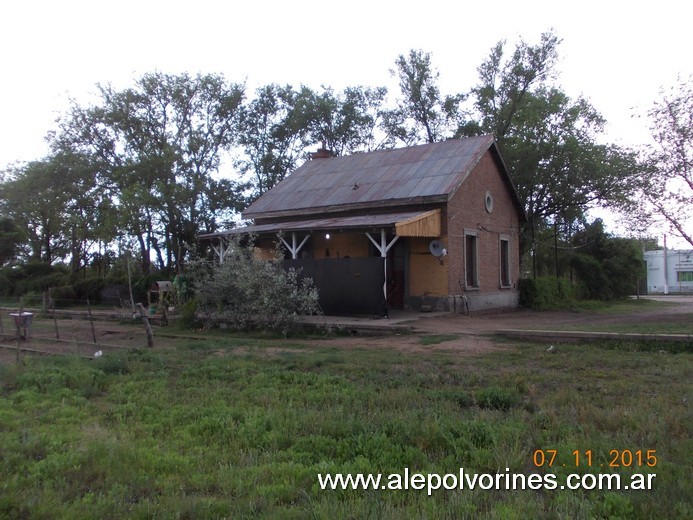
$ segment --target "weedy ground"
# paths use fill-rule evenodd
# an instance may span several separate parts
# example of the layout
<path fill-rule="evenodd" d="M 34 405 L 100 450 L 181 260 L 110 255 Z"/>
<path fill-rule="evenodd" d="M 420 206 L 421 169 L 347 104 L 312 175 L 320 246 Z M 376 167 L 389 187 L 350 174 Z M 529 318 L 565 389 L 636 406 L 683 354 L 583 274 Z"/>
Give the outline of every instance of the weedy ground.
<path fill-rule="evenodd" d="M 348 348 L 328 339 L 277 340 L 227 335 L 221 338 L 171 339 L 153 349 L 108 353 L 93 361 L 70 357 L 26 357 L 20 365 L 9 363 L 0 367 L 0 518 L 296 518 L 501 518 L 693 518 L 691 379 L 693 364 L 690 348 L 668 349 L 658 344 L 556 344 L 550 354 L 546 344 L 504 342 L 489 351 L 466 355 L 447 347 L 459 337 L 454 334 L 421 335 L 418 351 L 392 350 L 366 338 L 354 340 Z M 424 490 L 320 490 L 317 474 L 344 473 L 457 473 L 461 467 L 471 473 L 555 473 L 560 481 L 570 473 L 615 471 L 627 478 L 634 473 L 655 473 L 654 490 L 545 490 L 541 491 L 437 490 L 429 497 Z M 656 450 L 657 465 L 608 468 L 612 450 Z M 553 466 L 535 466 L 534 450 L 558 450 Z M 592 467 L 575 466 L 575 452 L 592 451 Z"/>

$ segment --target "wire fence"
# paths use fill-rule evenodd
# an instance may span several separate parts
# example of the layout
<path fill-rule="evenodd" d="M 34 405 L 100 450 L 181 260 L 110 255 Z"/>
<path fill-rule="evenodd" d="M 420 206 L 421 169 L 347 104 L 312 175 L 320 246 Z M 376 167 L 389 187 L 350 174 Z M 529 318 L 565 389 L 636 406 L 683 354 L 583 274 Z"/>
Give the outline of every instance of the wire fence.
<path fill-rule="evenodd" d="M 15 351 L 18 362 L 21 354 L 41 354 L 74 355 L 91 358 L 124 349 L 152 347 L 154 343 L 152 324 L 164 325 L 176 321 L 175 309 L 138 304 L 134 310 L 129 302 L 119 306 L 99 304 L 94 306 L 89 300 L 42 300 L 38 302 L 21 298 L 1 298 L 0 303 L 0 351 Z"/>

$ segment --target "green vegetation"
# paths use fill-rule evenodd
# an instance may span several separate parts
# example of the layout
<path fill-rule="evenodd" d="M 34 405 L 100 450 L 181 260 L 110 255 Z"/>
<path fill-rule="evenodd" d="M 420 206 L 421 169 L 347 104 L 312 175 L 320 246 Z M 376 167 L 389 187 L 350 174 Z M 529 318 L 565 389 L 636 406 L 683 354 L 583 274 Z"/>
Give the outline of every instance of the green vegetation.
<path fill-rule="evenodd" d="M 301 328 L 300 316 L 319 314 L 318 292 L 311 278 L 301 277 L 299 271 L 293 268 L 284 269 L 280 249 L 275 250 L 273 258 L 264 260 L 255 255 L 252 244 L 246 245 L 241 244 L 241 238 L 229 241 L 234 254 L 228 255 L 223 264 L 219 265 L 215 262 L 198 261 L 190 267 L 190 281 L 199 310 L 204 314 L 205 326 L 209 328 L 223 323 L 231 329 L 248 331 L 254 328 L 287 336 Z M 184 323 L 189 321 L 189 309 L 185 310 Z"/>
<path fill-rule="evenodd" d="M 552 354 L 541 344 L 506 344 L 506 350 L 475 356 L 431 346 L 427 354 L 376 348 L 364 340 L 362 348 L 336 348 L 323 340 L 287 341 L 230 337 L 224 339 L 174 340 L 165 348 L 106 355 L 92 362 L 73 358 L 25 358 L 24 365 L 0 367 L 0 518 L 546 518 L 685 518 L 691 516 L 691 422 L 690 405 L 691 355 L 606 350 L 598 345 L 559 345 Z M 544 491 L 437 490 L 429 498 L 424 490 L 322 491 L 318 485 L 317 474 L 358 472 L 371 473 L 457 473 L 461 467 L 467 472 L 555 473 L 562 480 L 570 473 L 599 472 L 610 462 L 610 450 L 656 450 L 657 467 L 617 468 L 619 474 L 656 473 L 653 491 L 562 490 Z M 559 450 L 553 468 L 535 468 L 532 455 L 538 450 Z M 573 451 L 593 451 L 593 468 L 575 467 Z"/>
<path fill-rule="evenodd" d="M 523 307 L 535 310 L 554 310 L 568 307 L 572 305 L 576 302 L 575 293 L 569 279 L 547 276 L 535 278 L 530 278 L 520 279 L 518 287 L 519 289 L 519 304 Z"/>
<path fill-rule="evenodd" d="M 545 244 L 538 254 L 525 260 L 532 263 L 534 277 L 521 279 L 519 283 L 520 303 L 523 307 L 539 310 L 568 309 L 583 301 L 617 301 L 636 293 L 636 287 L 641 279 L 646 278 L 642 249 L 647 242 L 613 236 L 605 232 L 603 223 L 599 218 L 591 223 L 583 223 L 583 228 L 567 240 L 558 240 L 557 235 L 552 249 L 548 249 Z M 553 259 L 547 263 L 547 258 Z"/>
<path fill-rule="evenodd" d="M 38 261 L 51 265 L 64 261 L 71 272 L 103 279 L 127 258 L 139 274 L 158 273 L 159 280 L 172 279 L 194 254 L 212 253 L 209 241 L 197 241 L 199 234 L 224 229 L 248 205 L 291 173 L 319 142 L 334 156 L 489 134 L 495 136 L 528 218 L 520 231 L 521 251 L 533 249 L 534 273 L 543 274 L 541 266 L 555 261 L 554 243 L 567 241 L 584 227 L 586 210 L 596 207 L 623 207 L 639 193 L 670 170 L 672 153 L 654 156 L 641 165 L 635 152 L 610 142 L 604 137 L 605 120 L 586 96 L 569 97 L 557 80 L 561 38 L 550 29 L 532 43 L 521 37 L 512 48 L 504 39 L 494 45 L 468 78 L 476 77 L 473 83 L 446 93 L 441 90 L 440 75 L 429 52 L 413 49 L 398 56 L 391 71 L 398 84 L 391 92 L 384 86 L 347 86 L 340 91 L 328 86 L 293 86 L 280 79 L 249 92 L 246 85 L 212 73 L 145 73 L 121 89 L 103 82 L 95 86 L 93 99 L 88 104 L 72 103 L 47 136 L 52 154 L 27 163 L 8 166 L 0 172 L 0 267 Z M 669 131 L 656 140 L 661 145 L 680 143 Z M 593 273 L 591 255 L 576 264 L 586 273 Z M 653 205 L 668 189 L 649 189 Z M 688 209 L 690 197 L 677 199 L 680 207 Z M 660 123 L 661 109 L 649 114 Z M 682 121 L 687 110 L 676 111 Z M 689 91 L 682 84 L 681 99 Z M 649 221 L 638 213 L 639 223 Z M 222 164 L 226 174 L 218 175 Z"/>

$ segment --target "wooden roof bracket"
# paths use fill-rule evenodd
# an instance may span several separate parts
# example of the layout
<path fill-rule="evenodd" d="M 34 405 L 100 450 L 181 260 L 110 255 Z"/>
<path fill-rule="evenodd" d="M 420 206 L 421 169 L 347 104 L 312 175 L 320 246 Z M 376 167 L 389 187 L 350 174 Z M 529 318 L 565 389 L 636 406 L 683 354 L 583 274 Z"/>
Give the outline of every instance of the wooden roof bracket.
<path fill-rule="evenodd" d="M 380 244 L 373 238 L 369 232 L 365 232 L 366 235 L 374 245 L 380 253 L 382 258 L 386 258 L 387 253 L 398 239 L 400 235 L 395 235 L 392 240 L 388 244 L 386 237 L 386 233 L 385 228 L 381 228 L 380 233 L 381 231 Z"/>
<path fill-rule="evenodd" d="M 292 242 L 290 244 L 285 240 L 283 236 L 280 236 L 281 240 L 285 246 L 291 254 L 294 260 L 298 258 L 298 254 L 307 241 L 310 236 L 310 233 L 306 235 L 300 243 L 299 245 L 297 242 L 297 235 L 295 231 L 291 233 Z"/>
<path fill-rule="evenodd" d="M 223 265 L 225 258 L 232 250 L 232 244 L 229 240 L 228 244 L 224 236 L 219 236 L 219 247 L 215 246 L 212 242 L 212 248 L 217 255 L 219 266 Z"/>

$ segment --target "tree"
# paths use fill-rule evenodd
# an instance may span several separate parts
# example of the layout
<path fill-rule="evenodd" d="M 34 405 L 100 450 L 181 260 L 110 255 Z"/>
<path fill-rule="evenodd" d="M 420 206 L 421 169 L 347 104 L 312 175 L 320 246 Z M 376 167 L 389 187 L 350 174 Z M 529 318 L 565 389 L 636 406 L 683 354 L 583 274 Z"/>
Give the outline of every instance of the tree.
<path fill-rule="evenodd" d="M 11 265 L 17 258 L 21 245 L 24 241 L 24 237 L 21 230 L 14 220 L 8 217 L 0 217 L 0 267 L 9 264 Z"/>
<path fill-rule="evenodd" d="M 650 120 L 650 129 L 654 144 L 642 152 L 642 162 L 645 174 L 640 195 L 642 206 L 648 213 L 644 216 L 650 221 L 662 220 L 670 227 L 672 231 L 693 246 L 693 79 L 692 75 L 686 80 L 680 80 L 668 93 L 662 92 L 662 98 L 654 104 L 647 114 Z"/>
<path fill-rule="evenodd" d="M 317 92 L 303 85 L 297 100 L 296 111 L 300 118 L 298 122 L 306 128 L 307 144 L 320 143 L 336 156 L 349 154 L 359 151 L 369 151 L 381 146 L 376 135 L 376 129 L 382 115 L 381 111 L 386 92 L 386 88 L 347 87 L 343 92 L 336 92 L 332 89 L 323 87 L 322 92 Z"/>
<path fill-rule="evenodd" d="M 244 95 L 242 86 L 228 83 L 218 75 L 178 76 L 150 72 L 137 81 L 135 87 L 116 92 L 110 85 L 99 86 L 100 105 L 84 108 L 75 104 L 52 138 L 54 150 L 89 157 L 99 184 L 110 196 L 118 217 L 116 225 L 120 234 L 134 238 L 139 245 L 144 270 L 148 272 L 150 260 L 153 256 L 161 269 L 180 268 L 199 230 L 215 231 L 222 213 L 238 208 L 240 202 L 234 183 L 214 179 L 223 154 L 235 143 L 238 111 Z"/>
<path fill-rule="evenodd" d="M 252 173 L 253 177 L 249 184 L 250 202 L 266 192 L 293 170 L 306 145 L 305 138 L 308 130 L 300 120 L 296 107 L 299 94 L 290 86 L 281 86 L 273 84 L 258 88 L 254 99 L 241 107 L 239 118 L 239 143 L 245 153 L 236 163 L 242 174 Z"/>
<path fill-rule="evenodd" d="M 626 297 L 634 292 L 635 286 L 638 280 L 645 272 L 642 250 L 642 246 L 637 240 L 614 237 L 605 232 L 602 221 L 598 219 L 592 223 L 585 225 L 584 229 L 575 234 L 572 243 L 575 252 L 571 259 L 571 264 L 585 293 L 583 296 L 593 299 L 609 300 Z"/>
<path fill-rule="evenodd" d="M 499 145 L 530 219 L 569 220 L 573 221 L 583 215 L 586 209 L 596 204 L 608 204 L 623 200 L 627 196 L 629 178 L 635 174 L 635 156 L 626 150 L 614 146 L 598 144 L 598 136 L 602 131 L 604 120 L 588 102 L 581 98 L 574 101 L 558 89 L 540 89 L 525 96 L 524 104 L 515 111 L 518 124 L 509 130 Z"/>
<path fill-rule="evenodd" d="M 480 117 L 476 131 L 481 131 L 493 134 L 500 142 L 517 123 L 517 114 L 524 104 L 526 97 L 535 87 L 540 86 L 554 76 L 554 68 L 558 58 L 557 48 L 561 41 L 554 33 L 550 31 L 541 35 L 539 44 L 532 46 L 521 39 L 509 59 L 504 59 L 506 40 L 501 40 L 493 47 L 488 58 L 477 68 L 480 82 L 471 92 L 477 112 Z M 467 132 L 473 131 L 470 127 Z"/>
<path fill-rule="evenodd" d="M 101 244 L 108 243 L 115 238 L 115 230 L 113 226 L 116 217 L 112 203 L 106 192 L 98 182 L 94 172 L 95 167 L 89 157 L 67 153 L 59 153 L 50 158 L 51 163 L 62 179 L 61 184 L 69 195 L 65 209 L 64 230 L 72 269 L 74 273 L 89 264 L 91 259 L 101 257 Z"/>
<path fill-rule="evenodd" d="M 13 220 L 15 224 L 24 230 L 30 251 L 30 258 L 50 264 L 59 259 L 65 258 L 67 254 L 66 227 L 68 199 L 70 191 L 64 182 L 64 178 L 49 160 L 44 161 L 35 161 L 12 169 L 9 173 L 9 179 L 3 185 L 2 205 L 4 214 Z"/>
<path fill-rule="evenodd" d="M 451 95 L 443 97 L 438 86 L 439 72 L 432 67 L 430 54 L 419 50 L 410 50 L 408 56 L 400 55 L 396 61 L 396 69 L 390 72 L 398 77 L 402 98 L 398 99 L 397 108 L 387 114 L 384 127 L 387 134 L 395 137 L 409 145 L 423 141 L 431 143 L 450 137 L 455 124 L 459 124 L 461 115 L 460 104 L 465 97 L 461 95 Z"/>
<path fill-rule="evenodd" d="M 22 230 L 30 248 L 32 258 L 50 264 L 58 260 L 70 259 L 74 272 L 87 263 L 89 252 L 97 242 L 110 240 L 112 236 L 107 231 L 105 223 L 109 216 L 109 204 L 100 191 L 87 158 L 70 155 L 58 154 L 14 168 L 8 172 L 9 180 L 3 184 L 3 195 L 0 199 L 2 210 Z"/>
<path fill-rule="evenodd" d="M 587 209 L 596 205 L 620 203 L 629 196 L 633 179 L 637 173 L 635 156 L 627 150 L 598 143 L 605 121 L 585 98 L 572 99 L 550 81 L 554 78 L 560 40 L 551 32 L 542 34 L 539 44 L 529 45 L 521 40 L 508 58 L 505 54 L 505 41 L 499 42 L 478 69 L 480 82 L 471 92 L 475 113 L 473 120 L 458 127 L 457 136 L 492 133 L 495 137 L 528 215 L 528 225 L 524 231 L 521 246 L 524 251 L 533 243 L 532 234 L 542 220 L 555 225 L 558 221 L 576 223 Z"/>
<path fill-rule="evenodd" d="M 350 87 L 341 92 L 324 87 L 318 92 L 304 85 L 297 91 L 290 86 L 283 87 L 273 84 L 257 89 L 255 97 L 241 108 L 239 120 L 239 142 L 244 154 L 235 162 L 243 174 L 253 174 L 246 187 L 250 190 L 249 202 L 266 192 L 296 168 L 298 161 L 305 156 L 306 148 L 319 143 L 335 156 L 373 149 L 383 145 L 384 141 L 378 142 L 377 126 L 382 116 L 382 105 L 386 92 L 385 88 Z"/>

